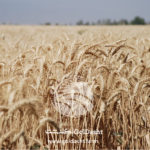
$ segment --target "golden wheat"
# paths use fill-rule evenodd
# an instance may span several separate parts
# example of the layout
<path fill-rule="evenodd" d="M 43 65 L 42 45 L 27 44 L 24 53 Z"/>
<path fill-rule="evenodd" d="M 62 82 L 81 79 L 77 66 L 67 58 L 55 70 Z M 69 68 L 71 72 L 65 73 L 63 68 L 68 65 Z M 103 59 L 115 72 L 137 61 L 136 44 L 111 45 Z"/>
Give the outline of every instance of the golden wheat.
<path fill-rule="evenodd" d="M 94 149 L 150 149 L 150 54 L 150 33 L 149 26 L 119 26 L 115 27 L 107 26 L 84 27 L 44 26 L 0 26 L 0 34 L 3 38 L 0 39 L 0 149 Z M 66 116 L 56 109 L 54 105 L 55 100 L 61 96 L 72 98 L 66 90 L 67 89 L 71 90 L 73 82 L 80 84 L 82 82 L 90 86 L 93 94 L 92 101 L 93 106 L 91 111 L 83 115 L 76 117 L 72 117 Z M 103 135 L 81 134 L 68 133 L 67 135 L 55 134 L 66 129 L 72 131 L 76 129 L 83 130 L 103 130 Z M 74 95 L 74 101 L 85 104 L 88 97 L 75 88 L 79 92 Z M 65 143 L 64 140 L 97 140 L 97 143 Z M 54 129 L 57 131 L 53 134 L 46 135 L 44 131 L 48 130 L 52 131 Z M 49 144 L 49 140 L 59 140 L 63 143 L 53 143 Z M 80 102 L 79 95 L 83 97 L 84 102 Z"/>

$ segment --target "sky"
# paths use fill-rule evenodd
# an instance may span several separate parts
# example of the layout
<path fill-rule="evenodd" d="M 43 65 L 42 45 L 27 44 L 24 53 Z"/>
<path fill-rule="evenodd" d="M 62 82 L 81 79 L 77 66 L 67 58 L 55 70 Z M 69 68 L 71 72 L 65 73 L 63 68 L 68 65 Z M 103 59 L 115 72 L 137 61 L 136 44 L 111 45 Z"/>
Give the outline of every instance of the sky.
<path fill-rule="evenodd" d="M 135 16 L 139 16 L 145 18 L 146 21 L 150 22 L 150 0 L 0 0 L 0 23 L 24 24 L 42 24 L 46 22 L 65 24 L 74 24 L 81 19 L 85 21 L 95 22 L 98 20 L 108 19 L 115 20 L 123 19 L 132 20 Z"/>

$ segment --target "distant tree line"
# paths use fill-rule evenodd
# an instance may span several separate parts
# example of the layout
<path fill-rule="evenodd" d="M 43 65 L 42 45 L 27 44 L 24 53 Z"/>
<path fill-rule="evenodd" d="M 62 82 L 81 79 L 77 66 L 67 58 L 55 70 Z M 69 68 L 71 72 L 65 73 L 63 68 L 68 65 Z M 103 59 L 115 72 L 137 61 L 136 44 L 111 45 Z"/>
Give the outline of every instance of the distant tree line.
<path fill-rule="evenodd" d="M 145 19 L 138 16 L 136 16 L 133 20 L 129 21 L 125 19 L 122 19 L 118 21 L 114 20 L 113 22 L 111 19 L 101 20 L 96 21 L 98 22 L 90 22 L 92 23 L 88 22 L 84 22 L 83 20 L 79 20 L 76 24 L 77 25 L 143 25 L 148 24 L 150 23 L 146 23 Z"/>
<path fill-rule="evenodd" d="M 85 22 L 82 20 L 77 21 L 76 24 L 77 25 L 141 25 L 150 24 L 150 22 L 146 22 L 145 19 L 139 16 L 135 16 L 133 20 L 129 21 L 126 19 L 122 19 L 118 21 L 109 19 L 101 20 L 99 20 L 95 22 L 91 22 L 87 21 Z M 43 24 L 40 25 L 48 25 L 46 26 L 54 25 L 58 25 L 56 26 L 61 25 L 72 25 L 70 24 L 62 24 L 56 23 L 54 24 L 50 22 L 46 22 Z M 0 23 L 1 24 L 5 25 L 10 24 L 10 25 L 13 23 L 7 23 L 3 22 L 5 23 Z"/>
<path fill-rule="evenodd" d="M 90 21 L 85 22 L 82 20 L 77 21 L 76 25 L 141 25 L 150 24 L 150 23 L 146 22 L 144 18 L 137 16 L 133 19 L 134 20 L 129 21 L 126 19 L 122 19 L 118 21 L 114 20 L 112 21 L 111 19 L 99 20 L 96 22 L 88 22 Z M 49 22 L 47 22 L 43 25 L 51 25 L 51 23 Z M 55 25 L 59 25 L 57 22 Z"/>

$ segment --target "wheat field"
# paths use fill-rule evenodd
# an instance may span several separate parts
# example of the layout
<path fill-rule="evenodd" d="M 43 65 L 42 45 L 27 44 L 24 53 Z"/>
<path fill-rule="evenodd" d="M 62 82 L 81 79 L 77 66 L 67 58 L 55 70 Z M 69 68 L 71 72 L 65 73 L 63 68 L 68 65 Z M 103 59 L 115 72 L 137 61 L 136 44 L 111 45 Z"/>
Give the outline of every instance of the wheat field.
<path fill-rule="evenodd" d="M 23 150 L 30 149 L 34 150 L 63 149 L 91 149 L 95 150 L 104 149 L 150 149 L 150 26 L 93 26 L 89 27 L 85 26 L 6 26 L 0 26 L 0 149 Z M 65 95 L 64 88 L 74 82 L 78 83 L 85 82 L 92 87 L 93 99 L 93 108 L 85 114 L 77 117 L 71 117 L 61 114 L 54 106 L 55 93 Z M 69 134 L 63 135 L 55 133 L 47 135 L 44 131 L 53 130 L 59 132 L 66 129 L 73 131 L 75 129 L 81 130 L 83 129 L 103 131 L 102 135 L 84 134 Z M 64 140 L 97 140 L 97 143 L 65 143 Z M 62 143 L 49 143 L 49 140 L 58 140 Z M 58 89 L 61 83 L 64 86 Z"/>

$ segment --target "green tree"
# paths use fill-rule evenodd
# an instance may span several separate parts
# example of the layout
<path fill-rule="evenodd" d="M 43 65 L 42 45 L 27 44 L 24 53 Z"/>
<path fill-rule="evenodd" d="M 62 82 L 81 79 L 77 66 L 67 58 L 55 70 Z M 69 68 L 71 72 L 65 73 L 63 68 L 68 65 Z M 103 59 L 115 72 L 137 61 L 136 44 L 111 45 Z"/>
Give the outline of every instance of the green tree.
<path fill-rule="evenodd" d="M 115 19 L 113 22 L 112 20 L 112 25 L 118 25 L 118 23 Z"/>
<path fill-rule="evenodd" d="M 102 24 L 105 25 L 112 25 L 112 23 L 111 19 L 106 19 L 102 21 Z"/>
<path fill-rule="evenodd" d="M 84 25 L 83 21 L 81 20 L 80 20 L 75 24 L 78 25 Z"/>
<path fill-rule="evenodd" d="M 46 22 L 45 25 L 51 25 L 51 23 L 50 22 Z"/>
<path fill-rule="evenodd" d="M 119 22 L 120 25 L 128 25 L 128 21 L 125 19 L 121 19 Z"/>
<path fill-rule="evenodd" d="M 145 19 L 138 16 L 136 16 L 131 22 L 132 25 L 142 25 L 146 24 L 145 20 L 143 20 Z"/>
<path fill-rule="evenodd" d="M 89 25 L 91 24 L 87 21 L 84 25 Z"/>

